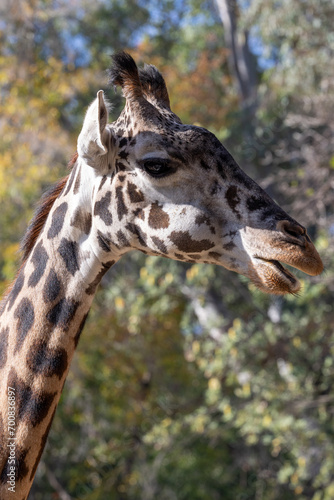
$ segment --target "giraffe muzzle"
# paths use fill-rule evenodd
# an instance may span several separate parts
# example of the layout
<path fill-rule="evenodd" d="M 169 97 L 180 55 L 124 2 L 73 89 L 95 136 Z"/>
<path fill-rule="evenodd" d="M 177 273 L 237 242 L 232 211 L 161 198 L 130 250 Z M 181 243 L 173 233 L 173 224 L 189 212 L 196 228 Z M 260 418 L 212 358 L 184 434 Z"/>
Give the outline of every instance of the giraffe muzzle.
<path fill-rule="evenodd" d="M 266 244 L 265 248 L 258 248 L 254 254 L 249 265 L 249 276 L 256 286 L 267 293 L 278 294 L 297 293 L 301 285 L 297 278 L 282 264 L 286 264 L 307 274 L 314 276 L 319 275 L 323 270 L 323 264 L 319 255 L 308 235 L 304 227 L 293 221 L 287 220 L 282 220 L 277 223 L 277 231 L 269 232 L 266 240 Z"/>

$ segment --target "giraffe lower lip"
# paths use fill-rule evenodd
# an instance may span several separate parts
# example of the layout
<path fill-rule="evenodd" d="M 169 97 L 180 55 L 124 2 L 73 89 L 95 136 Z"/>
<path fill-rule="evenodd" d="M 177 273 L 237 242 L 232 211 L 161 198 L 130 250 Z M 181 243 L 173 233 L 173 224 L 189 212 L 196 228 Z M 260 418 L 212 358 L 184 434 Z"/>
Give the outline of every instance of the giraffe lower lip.
<path fill-rule="evenodd" d="M 294 293 L 298 292 L 300 288 L 300 284 L 296 277 L 278 261 L 276 260 L 267 259 L 256 256 L 257 265 L 255 265 L 255 270 L 256 276 L 254 281 L 261 288 L 270 293 L 279 294 Z"/>
<path fill-rule="evenodd" d="M 297 281 L 293 274 L 284 267 L 279 261 L 275 260 L 272 260 L 260 259 L 266 262 L 267 262 L 276 267 L 276 268 L 279 272 L 284 274 L 284 276 L 290 280 L 294 285 Z"/>

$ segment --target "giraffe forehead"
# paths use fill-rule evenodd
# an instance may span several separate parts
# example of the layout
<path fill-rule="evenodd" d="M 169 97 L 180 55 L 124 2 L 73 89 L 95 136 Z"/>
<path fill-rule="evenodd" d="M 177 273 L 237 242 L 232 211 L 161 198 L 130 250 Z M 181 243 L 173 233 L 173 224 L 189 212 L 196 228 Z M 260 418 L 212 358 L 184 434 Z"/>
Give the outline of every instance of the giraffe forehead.
<path fill-rule="evenodd" d="M 123 136 L 119 136 L 119 153 L 122 158 L 122 153 L 126 151 L 138 158 L 144 159 L 149 158 L 168 158 L 169 156 L 180 161 L 185 164 L 190 161 L 203 156 L 212 156 L 219 147 L 224 148 L 215 136 L 204 129 L 172 122 L 170 126 L 163 129 L 151 127 L 149 130 L 140 131 L 136 134 L 127 136 L 126 131 Z"/>

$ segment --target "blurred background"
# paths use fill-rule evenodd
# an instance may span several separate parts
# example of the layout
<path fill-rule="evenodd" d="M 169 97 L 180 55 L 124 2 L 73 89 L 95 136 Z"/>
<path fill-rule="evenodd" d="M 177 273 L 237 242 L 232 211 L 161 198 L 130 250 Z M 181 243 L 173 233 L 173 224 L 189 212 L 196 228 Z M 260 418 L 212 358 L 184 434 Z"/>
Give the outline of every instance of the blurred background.
<path fill-rule="evenodd" d="M 113 105 L 112 119 L 116 119 L 124 103 L 119 93 L 107 88 L 107 71 L 112 53 L 121 48 L 129 51 L 139 63 L 153 63 L 162 71 L 168 86 L 173 110 L 186 122 L 204 126 L 216 134 L 247 173 L 256 179 L 287 212 L 308 228 L 326 265 L 326 272 L 315 279 L 298 273 L 304 287 L 300 295 L 282 298 L 263 295 L 244 278 L 215 266 L 180 263 L 134 253 L 127 256 L 109 272 L 99 289 L 67 381 L 30 499 L 72 500 L 288 500 L 293 499 L 332 500 L 334 496 L 334 323 L 333 292 L 334 258 L 332 249 L 334 236 L 334 6 L 332 0 L 138 0 L 0 0 L 0 290 L 1 294 L 15 275 L 19 259 L 19 243 L 41 193 L 66 172 L 66 164 L 76 150 L 76 141 L 86 108 L 100 88 L 105 89 Z"/>

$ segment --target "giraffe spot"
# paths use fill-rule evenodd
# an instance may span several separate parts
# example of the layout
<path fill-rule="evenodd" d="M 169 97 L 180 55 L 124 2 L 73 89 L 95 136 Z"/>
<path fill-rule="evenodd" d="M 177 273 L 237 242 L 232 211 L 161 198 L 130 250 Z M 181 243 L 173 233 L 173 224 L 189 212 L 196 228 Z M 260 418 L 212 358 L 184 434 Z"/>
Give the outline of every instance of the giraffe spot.
<path fill-rule="evenodd" d="M 174 253 L 174 257 L 178 260 L 185 261 L 186 259 L 183 255 L 176 253 Z"/>
<path fill-rule="evenodd" d="M 212 185 L 210 191 L 210 195 L 213 196 L 220 192 L 222 190 L 222 186 L 215 180 Z"/>
<path fill-rule="evenodd" d="M 128 211 L 127 207 L 125 204 L 123 195 L 122 186 L 118 186 L 116 189 L 117 208 L 117 212 L 119 220 L 122 220 L 123 216 L 127 215 Z"/>
<path fill-rule="evenodd" d="M 229 232 L 224 234 L 223 237 L 224 238 L 228 237 L 228 236 L 233 239 L 236 236 L 237 232 L 238 231 L 231 231 L 233 230 L 229 231 Z"/>
<path fill-rule="evenodd" d="M 128 139 L 125 137 L 121 139 L 119 143 L 119 147 L 121 148 L 127 145 Z"/>
<path fill-rule="evenodd" d="M 199 259 L 199 255 L 197 254 L 189 254 L 186 256 L 190 259 L 196 260 Z"/>
<path fill-rule="evenodd" d="M 81 207 L 77 208 L 73 217 L 71 221 L 71 226 L 75 227 L 79 229 L 83 232 L 88 235 L 90 232 L 92 224 L 92 217 L 90 213 L 89 212 L 85 212 Z"/>
<path fill-rule="evenodd" d="M 218 161 L 217 164 L 217 169 L 219 174 L 222 179 L 226 180 L 227 176 L 226 175 L 224 164 Z"/>
<path fill-rule="evenodd" d="M 7 360 L 8 340 L 9 331 L 9 327 L 2 328 L 0 332 L 0 369 L 2 369 L 6 364 Z"/>
<path fill-rule="evenodd" d="M 195 223 L 200 226 L 200 225 L 204 224 L 208 226 L 212 234 L 214 234 L 216 233 L 215 228 L 211 225 L 211 221 L 209 217 L 204 215 L 197 215 L 195 219 Z"/>
<path fill-rule="evenodd" d="M 43 298 L 46 303 L 54 301 L 58 296 L 60 292 L 61 288 L 61 284 L 56 273 L 53 269 L 51 269 L 45 283 L 43 290 Z"/>
<path fill-rule="evenodd" d="M 248 209 L 248 210 L 252 211 L 259 210 L 265 208 L 266 208 L 272 204 L 267 200 L 265 198 L 261 198 L 254 196 L 250 196 L 247 200 L 246 204 Z"/>
<path fill-rule="evenodd" d="M 101 269 L 97 275 L 96 277 L 85 290 L 86 294 L 91 295 L 95 294 L 96 289 L 105 273 L 106 273 L 111 266 L 116 262 L 114 261 L 110 261 L 110 262 L 103 264 Z"/>
<path fill-rule="evenodd" d="M 37 285 L 44 273 L 46 268 L 47 262 L 49 258 L 47 253 L 43 245 L 40 241 L 35 248 L 33 252 L 31 260 L 35 268 L 29 279 L 28 284 L 29 287 L 34 287 Z"/>
<path fill-rule="evenodd" d="M 213 258 L 215 260 L 220 261 L 220 258 L 223 256 L 219 253 L 215 252 L 209 252 L 209 254 L 208 254 L 210 258 Z"/>
<path fill-rule="evenodd" d="M 145 220 L 145 214 L 143 209 L 141 208 L 139 208 L 133 211 L 134 218 L 135 217 L 136 217 L 142 220 Z"/>
<path fill-rule="evenodd" d="M 152 241 L 162 254 L 167 254 L 168 251 L 166 246 L 163 241 L 159 238 L 155 236 L 151 237 Z"/>
<path fill-rule="evenodd" d="M 77 194 L 79 190 L 81 181 L 81 169 L 78 169 L 78 173 L 76 177 L 75 183 L 74 185 L 73 194 Z"/>
<path fill-rule="evenodd" d="M 65 264 L 67 270 L 74 276 L 79 269 L 78 258 L 78 246 L 77 242 L 73 241 L 63 238 L 60 243 L 59 248 L 58 246 L 58 251 L 62 258 Z"/>
<path fill-rule="evenodd" d="M 116 167 L 118 171 L 124 171 L 126 170 L 126 166 L 121 161 L 117 160 L 116 161 Z"/>
<path fill-rule="evenodd" d="M 232 241 L 229 242 L 225 244 L 223 244 L 223 248 L 228 251 L 229 251 L 233 250 L 236 246 L 236 244 Z"/>
<path fill-rule="evenodd" d="M 10 293 L 8 300 L 8 311 L 10 311 L 17 297 L 21 291 L 24 283 L 24 275 L 23 270 L 21 270 Z"/>
<path fill-rule="evenodd" d="M 48 239 L 52 239 L 56 237 L 60 232 L 63 226 L 63 225 L 65 218 L 66 213 L 68 208 L 68 204 L 64 201 L 61 205 L 56 208 L 52 215 L 52 218 L 51 225 L 48 231 L 47 236 Z"/>
<path fill-rule="evenodd" d="M 66 349 L 62 348 L 48 348 L 46 341 L 35 341 L 29 349 L 27 356 L 27 364 L 32 371 L 37 374 L 42 374 L 46 377 L 51 377 L 54 375 L 58 376 L 59 380 L 61 379 L 68 365 Z"/>
<path fill-rule="evenodd" d="M 125 151 L 120 151 L 118 156 L 119 156 L 120 159 L 127 161 L 127 159 L 129 155 L 129 153 Z"/>
<path fill-rule="evenodd" d="M 51 393 L 40 391 L 33 391 L 33 389 L 17 376 L 14 368 L 12 368 L 8 377 L 8 386 L 15 388 L 16 400 L 16 405 L 18 422 L 25 422 L 33 427 L 42 422 L 47 415 L 57 393 Z"/>
<path fill-rule="evenodd" d="M 97 240 L 98 238 L 98 243 L 101 249 L 105 252 L 110 252 L 111 248 L 110 247 L 111 241 L 108 237 L 104 235 L 99 231 L 98 230 Z"/>
<path fill-rule="evenodd" d="M 81 322 L 77 332 L 74 338 L 74 342 L 76 348 L 77 347 L 80 337 L 84 327 L 86 321 L 88 316 L 88 312 L 83 318 Z"/>
<path fill-rule="evenodd" d="M 98 190 L 99 192 L 102 188 L 107 179 L 107 177 L 105 174 L 102 178 L 102 179 L 99 186 Z"/>
<path fill-rule="evenodd" d="M 109 209 L 111 202 L 111 193 L 112 192 L 108 191 L 105 196 L 95 203 L 94 210 L 94 214 L 95 216 L 99 216 L 107 226 L 109 226 L 113 223 L 112 215 L 109 210 Z"/>
<path fill-rule="evenodd" d="M 149 226 L 154 229 L 159 229 L 168 228 L 170 219 L 168 214 L 162 209 L 160 205 L 156 202 L 151 205 L 148 221 Z"/>
<path fill-rule="evenodd" d="M 127 185 L 127 189 L 130 199 L 131 203 L 138 203 L 144 201 L 145 199 L 144 195 L 141 190 L 138 189 L 136 185 L 130 182 L 129 181 Z"/>
<path fill-rule="evenodd" d="M 49 322 L 56 327 L 62 328 L 65 331 L 67 331 L 79 305 L 79 303 L 71 299 L 62 298 L 47 314 L 46 317 Z"/>
<path fill-rule="evenodd" d="M 20 350 L 27 334 L 33 325 L 35 317 L 34 314 L 34 308 L 31 301 L 27 298 L 23 298 L 17 307 L 14 313 L 14 318 L 18 320 L 17 325 L 16 345 L 15 348 L 14 353 Z"/>
<path fill-rule="evenodd" d="M 208 250 L 213 247 L 214 247 L 214 243 L 207 239 L 199 240 L 193 240 L 189 232 L 187 231 L 174 231 L 170 234 L 169 238 L 177 247 L 180 251 L 188 253 L 196 253 Z"/>
<path fill-rule="evenodd" d="M 122 248 L 130 246 L 130 244 L 124 233 L 120 230 L 118 230 L 116 234 L 116 236 L 118 240 L 119 244 L 119 248 Z"/>
<path fill-rule="evenodd" d="M 202 168 L 207 171 L 212 169 L 211 168 L 202 158 L 200 161 L 200 164 L 201 168 Z"/>
<path fill-rule="evenodd" d="M 136 235 L 138 239 L 140 244 L 145 247 L 147 247 L 146 239 L 146 235 L 144 233 L 140 228 L 138 225 L 132 223 L 128 223 L 126 227 L 132 234 Z"/>
<path fill-rule="evenodd" d="M 56 406 L 53 411 L 52 416 L 43 435 L 41 439 L 41 443 L 39 451 L 34 465 L 32 469 L 30 477 L 30 481 L 32 481 L 34 477 L 39 463 L 45 446 L 50 429 L 52 424 L 56 409 Z"/>
<path fill-rule="evenodd" d="M 238 193 L 238 188 L 233 185 L 228 188 L 226 192 L 225 197 L 229 205 L 233 212 L 234 212 L 240 217 L 239 211 L 238 211 L 236 207 L 240 202 L 241 201 L 240 197 Z"/>

